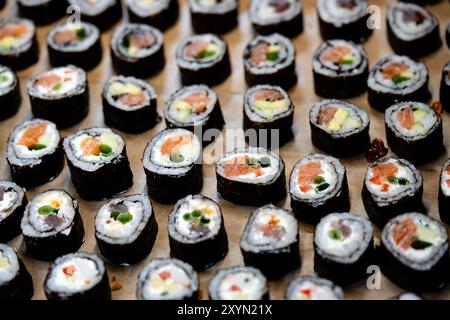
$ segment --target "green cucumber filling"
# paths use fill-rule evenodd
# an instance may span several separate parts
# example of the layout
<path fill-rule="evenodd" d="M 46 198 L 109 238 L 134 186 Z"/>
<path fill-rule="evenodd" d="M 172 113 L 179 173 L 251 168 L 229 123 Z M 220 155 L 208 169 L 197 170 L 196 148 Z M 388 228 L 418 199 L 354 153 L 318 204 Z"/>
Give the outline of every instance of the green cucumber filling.
<path fill-rule="evenodd" d="M 254 157 L 248 157 L 247 161 L 247 165 L 251 167 L 259 167 L 266 168 L 271 166 L 271 160 L 269 157 L 265 156 L 262 157 L 258 159 Z"/>
<path fill-rule="evenodd" d="M 131 214 L 127 212 L 122 212 L 118 210 L 113 210 L 110 215 L 110 218 L 121 223 L 122 224 L 126 224 L 131 221 L 132 221 L 133 217 L 132 214 Z"/>

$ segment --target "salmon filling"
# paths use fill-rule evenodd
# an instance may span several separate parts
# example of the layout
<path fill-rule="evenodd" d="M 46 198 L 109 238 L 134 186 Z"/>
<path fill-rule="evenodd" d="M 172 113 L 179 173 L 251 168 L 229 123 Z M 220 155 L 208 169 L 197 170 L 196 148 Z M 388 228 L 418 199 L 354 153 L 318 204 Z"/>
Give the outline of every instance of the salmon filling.
<path fill-rule="evenodd" d="M 335 64 L 341 65 L 350 64 L 354 63 L 355 59 L 353 53 L 353 52 L 349 47 L 345 46 L 340 46 L 338 45 L 331 48 L 330 48 L 323 53 L 320 59 L 324 62 L 329 62 Z"/>
<path fill-rule="evenodd" d="M 86 31 L 84 28 L 80 27 L 81 28 L 66 28 L 54 34 L 53 40 L 56 44 L 65 46 L 68 45 L 76 44 L 84 40 L 86 36 Z"/>
<path fill-rule="evenodd" d="M 262 233 L 264 238 L 265 237 L 270 237 L 278 240 L 282 239 L 286 232 L 285 228 L 281 225 L 281 221 L 277 216 L 276 214 L 272 214 L 270 219 L 267 223 L 263 224 L 262 223 L 258 224 L 255 226 L 256 230 Z"/>
<path fill-rule="evenodd" d="M 297 178 L 298 186 L 301 192 L 306 193 L 313 190 L 317 193 L 320 193 L 328 189 L 330 185 L 322 175 L 324 174 L 324 170 L 322 168 L 320 161 L 310 161 L 299 166 L 298 170 L 298 174 Z"/>
<path fill-rule="evenodd" d="M 429 115 L 429 111 L 425 109 L 414 106 L 406 106 L 397 112 L 395 116 L 401 127 L 408 130 L 415 130 L 419 133 L 426 133 L 427 130 L 424 122 L 428 115 Z"/>
<path fill-rule="evenodd" d="M 291 5 L 289 1 L 285 0 L 270 0 L 268 4 L 269 4 L 269 6 L 273 7 L 276 13 L 281 13 L 287 11 L 290 7 Z"/>
<path fill-rule="evenodd" d="M 349 10 L 351 10 L 357 6 L 357 4 L 355 0 L 337 0 L 336 2 L 339 7 L 342 8 Z"/>
<path fill-rule="evenodd" d="M 155 36 L 153 34 L 146 32 L 147 33 L 141 32 L 142 33 L 134 32 L 136 33 L 131 33 L 125 36 L 122 41 L 122 45 L 126 50 L 128 54 L 133 55 L 138 53 L 142 50 L 151 48 L 155 44 L 156 40 Z"/>
<path fill-rule="evenodd" d="M 203 39 L 194 39 L 185 46 L 183 51 L 183 55 L 186 59 L 190 59 L 203 60 L 213 57 L 217 55 L 219 51 L 219 46 L 214 43 L 210 41 Z"/>
<path fill-rule="evenodd" d="M 407 9 L 403 9 L 402 12 L 402 18 L 405 23 L 414 23 L 415 25 L 419 25 L 423 23 L 428 18 L 419 11 L 409 8 Z"/>
<path fill-rule="evenodd" d="M 384 79 L 389 80 L 391 80 L 394 84 L 398 84 L 411 79 L 412 75 L 407 64 L 400 62 L 393 62 L 388 65 L 381 70 Z"/>
<path fill-rule="evenodd" d="M 30 150 L 39 150 L 48 147 L 44 144 L 39 143 L 41 138 L 46 132 L 48 125 L 46 122 L 42 122 L 33 126 L 31 126 L 27 128 L 19 139 L 18 144 L 21 145 L 25 146 Z"/>
<path fill-rule="evenodd" d="M 380 187 L 380 192 L 385 192 L 389 191 L 392 185 L 400 185 L 405 186 L 411 183 L 407 178 L 397 176 L 400 168 L 396 164 L 392 163 L 380 163 L 375 166 L 371 168 L 372 177 L 369 179 L 370 183 Z"/>
<path fill-rule="evenodd" d="M 276 62 L 279 58 L 280 53 L 282 46 L 278 44 L 270 44 L 265 42 L 261 42 L 250 49 L 250 55 L 249 59 L 252 64 L 258 66 L 262 65 L 268 62 Z"/>
<path fill-rule="evenodd" d="M 166 139 L 160 148 L 160 152 L 164 155 L 168 155 L 172 162 L 181 162 L 186 158 L 182 155 L 181 150 L 185 145 L 192 143 L 193 135 L 179 135 L 181 136 L 176 136 Z"/>
<path fill-rule="evenodd" d="M 407 218 L 400 220 L 395 222 L 395 223 L 391 230 L 392 239 L 397 246 L 404 250 L 423 250 L 433 246 L 440 236 L 439 232 L 433 228 L 428 224 L 424 224 L 417 222 L 412 218 Z"/>
<path fill-rule="evenodd" d="M 270 167 L 271 163 L 270 158 L 266 157 L 262 157 L 258 159 L 246 155 L 244 156 L 238 156 L 226 162 L 223 166 L 224 170 L 224 174 L 229 177 L 237 177 L 246 175 L 253 174 L 257 177 L 263 176 L 264 172 L 262 168 Z"/>

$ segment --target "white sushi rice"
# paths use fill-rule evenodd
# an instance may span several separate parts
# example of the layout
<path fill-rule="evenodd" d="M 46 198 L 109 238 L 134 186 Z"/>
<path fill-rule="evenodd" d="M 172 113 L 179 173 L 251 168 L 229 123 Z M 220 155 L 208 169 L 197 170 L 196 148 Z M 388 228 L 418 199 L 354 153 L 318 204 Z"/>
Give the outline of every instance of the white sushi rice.
<path fill-rule="evenodd" d="M 221 300 L 257 300 L 261 299 L 261 294 L 265 289 L 266 285 L 260 277 L 256 277 L 254 273 L 246 271 L 241 271 L 234 273 L 230 273 L 223 277 L 218 289 L 218 294 Z M 239 287 L 239 290 L 234 289 Z"/>
<path fill-rule="evenodd" d="M 96 16 L 112 7 L 116 5 L 119 0 L 68 0 L 69 4 L 74 6 L 78 6 L 80 8 L 81 12 L 83 15 L 92 16 Z"/>
<path fill-rule="evenodd" d="M 308 277 L 299 277 L 292 281 L 289 285 L 287 290 L 286 297 L 289 300 L 339 300 L 343 299 L 343 292 L 341 288 L 336 286 L 330 281 L 322 278 Z"/>
<path fill-rule="evenodd" d="M 191 12 L 195 13 L 218 14 L 223 14 L 231 11 L 236 9 L 238 5 L 238 0 L 189 0 L 189 5 Z"/>
<path fill-rule="evenodd" d="M 18 275 L 20 266 L 18 258 L 16 253 L 13 248 L 5 244 L 0 244 L 0 288 L 4 284 L 8 283 L 12 280 Z"/>
<path fill-rule="evenodd" d="M 119 109 L 126 111 L 134 111 L 142 108 L 149 105 L 151 100 L 157 98 L 156 92 L 153 86 L 142 80 L 133 77 L 113 76 L 105 85 L 103 91 L 103 97 L 108 101 L 109 105 L 113 106 Z M 141 103 L 136 105 L 130 106 L 123 103 L 119 99 L 115 100 L 113 97 L 117 95 L 117 91 L 123 91 L 129 93 L 133 90 L 141 90 L 144 96 L 144 101 Z"/>
<path fill-rule="evenodd" d="M 286 10 L 281 12 L 277 12 L 275 7 L 271 5 L 272 0 L 252 0 L 250 8 L 250 18 L 252 23 L 259 25 L 269 25 L 291 20 L 299 15 L 303 8 L 301 0 L 288 0 L 290 7 Z"/>
<path fill-rule="evenodd" d="M 450 164 L 450 160 L 447 160 L 443 167 L 443 169 L 441 173 L 441 177 L 440 181 L 441 189 L 444 195 L 446 196 L 450 196 L 450 185 L 446 182 L 449 181 L 450 181 L 450 169 L 448 171 L 447 168 L 450 168 Z"/>
<path fill-rule="evenodd" d="M 337 27 L 342 27 L 343 25 L 351 23 L 360 19 L 369 13 L 368 9 L 368 5 L 367 1 L 363 0 L 354 1 L 355 7 L 350 9 L 339 6 L 339 0 L 317 0 L 317 10 L 321 20 L 332 24 Z"/>
<path fill-rule="evenodd" d="M 50 31 L 47 35 L 47 44 L 56 50 L 64 52 L 85 52 L 89 48 L 93 46 L 99 38 L 100 34 L 99 30 L 95 25 L 85 22 L 81 22 L 77 24 L 73 23 L 65 23 L 58 25 L 52 29 Z M 55 44 L 54 38 L 56 35 L 58 33 L 65 30 L 73 30 L 75 29 L 85 29 L 85 34 L 83 39 L 73 44 L 65 45 Z"/>
<path fill-rule="evenodd" d="M 129 9 L 135 14 L 141 17 L 153 16 L 168 8 L 170 3 L 170 2 L 174 0 L 156 0 L 158 1 L 150 0 L 128 0 L 127 3 Z"/>
<path fill-rule="evenodd" d="M 209 34 L 195 35 L 187 37 L 180 41 L 177 48 L 176 52 L 177 62 L 179 68 L 186 69 L 190 69 L 197 70 L 209 68 L 214 65 L 223 60 L 224 57 L 227 51 L 227 45 L 221 38 L 216 35 L 207 33 Z M 194 41 L 206 41 L 214 45 L 218 48 L 214 55 L 200 60 L 195 58 L 185 58 L 184 51 L 187 45 Z"/>

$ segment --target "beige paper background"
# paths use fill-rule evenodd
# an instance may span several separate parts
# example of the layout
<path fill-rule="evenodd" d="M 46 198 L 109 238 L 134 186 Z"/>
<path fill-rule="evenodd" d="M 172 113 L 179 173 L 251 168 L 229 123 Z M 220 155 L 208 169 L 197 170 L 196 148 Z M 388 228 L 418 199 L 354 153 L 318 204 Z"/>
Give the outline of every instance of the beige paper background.
<path fill-rule="evenodd" d="M 286 163 L 286 172 L 288 176 L 296 160 L 315 150 L 311 145 L 309 125 L 307 115 L 312 104 L 321 99 L 313 93 L 311 62 L 313 52 L 321 42 L 315 9 L 315 0 L 304 0 L 304 32 L 293 40 L 297 50 L 297 70 L 300 82 L 289 93 L 296 107 L 294 127 L 295 139 L 280 149 L 280 153 Z M 240 7 L 239 27 L 224 36 L 229 45 L 233 73 L 224 83 L 214 88 L 219 97 L 227 126 L 233 128 L 242 128 L 242 98 L 246 87 L 243 74 L 242 53 L 245 45 L 253 35 L 247 12 L 250 1 L 242 0 Z M 218 269 L 243 263 L 239 247 L 239 239 L 252 207 L 237 206 L 217 198 L 214 165 L 205 165 L 203 194 L 218 201 L 222 208 L 229 240 L 229 252 L 225 259 L 207 271 L 200 273 L 201 298 L 207 298 L 207 286 L 212 276 Z M 148 81 L 156 88 L 158 95 L 158 109 L 161 113 L 165 101 L 172 92 L 180 86 L 175 58 L 175 51 L 178 41 L 191 33 L 189 11 L 185 0 L 180 0 L 181 9 L 178 23 L 165 33 L 165 51 L 167 62 L 163 72 Z M 117 277 L 124 287 L 120 290 L 113 291 L 113 299 L 134 299 L 137 275 L 148 261 L 157 257 L 167 257 L 169 253 L 166 223 L 171 206 L 153 203 L 159 227 L 159 231 L 155 245 L 149 257 L 138 264 L 128 267 L 120 267 L 107 264 L 109 275 Z M 19 73 L 22 89 L 23 101 L 19 113 L 12 118 L 0 123 L 0 179 L 10 179 L 9 171 L 5 158 L 6 140 L 13 127 L 32 117 L 26 90 L 26 81 L 31 75 L 49 68 L 45 37 L 51 26 L 38 28 L 38 38 L 41 49 L 39 63 Z M 102 86 L 112 74 L 109 52 L 110 31 L 102 35 L 104 54 L 101 64 L 89 73 L 90 99 L 90 114 L 83 122 L 72 128 L 61 132 L 65 136 L 86 127 L 103 125 L 101 98 Z M 300 246 L 302 261 L 301 269 L 291 273 L 280 280 L 269 283 L 271 299 L 282 299 L 287 283 L 298 274 L 306 275 L 313 273 L 313 250 L 312 243 L 313 227 L 300 223 Z M 152 130 L 139 135 L 122 135 L 126 139 L 128 154 L 134 175 L 134 184 L 128 194 L 139 193 L 145 191 L 145 177 L 141 162 L 141 157 L 146 144 L 154 135 L 165 127 L 163 121 Z M 350 188 L 351 212 L 366 216 L 360 196 L 363 177 L 367 164 L 363 156 L 342 161 L 347 169 Z M 424 179 L 424 202 L 432 217 L 438 218 L 437 207 L 438 180 L 440 167 L 448 156 L 448 152 L 430 164 L 419 167 Z M 20 236 L 9 243 L 17 249 L 32 275 L 35 289 L 34 299 L 44 299 L 43 283 L 49 264 L 28 257 Z M 375 31 L 365 45 L 371 66 L 380 58 L 393 53 L 387 42 L 385 26 L 385 1 L 368 1 L 381 6 L 383 29 Z M 403 291 L 382 277 L 381 290 L 368 290 L 364 283 L 344 289 L 347 299 L 384 299 Z M 450 51 L 444 44 L 438 52 L 421 59 L 430 69 L 430 85 L 434 99 L 438 99 L 441 69 L 450 58 Z M 93 219 L 102 202 L 88 202 L 80 200 L 80 211 L 83 217 L 86 234 L 84 243 L 80 250 L 90 252 L 97 252 L 94 234 Z M 370 109 L 365 94 L 351 101 L 360 105 L 369 113 L 371 121 L 370 136 L 385 139 L 383 114 Z M 52 188 L 63 188 L 77 198 L 77 194 L 70 181 L 70 174 L 66 166 L 63 172 L 52 182 L 27 192 L 29 199 L 37 192 Z M 450 19 L 450 6 L 447 0 L 428 8 L 438 17 L 442 36 Z M 445 144 L 450 151 L 450 114 L 443 115 Z M 440 292 L 425 294 L 427 298 L 450 299 L 450 288 Z M 9 0 L 9 4 L 2 12 L 2 17 L 14 13 L 13 1 Z M 289 200 L 285 199 L 283 206 L 289 209 Z"/>

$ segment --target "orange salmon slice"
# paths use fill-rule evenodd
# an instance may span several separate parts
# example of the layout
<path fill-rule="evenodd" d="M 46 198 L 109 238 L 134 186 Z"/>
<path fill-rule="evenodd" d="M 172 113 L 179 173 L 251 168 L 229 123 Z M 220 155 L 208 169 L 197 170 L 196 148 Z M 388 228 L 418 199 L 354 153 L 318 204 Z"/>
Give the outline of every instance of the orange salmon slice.
<path fill-rule="evenodd" d="M 42 86 L 46 88 L 50 88 L 59 83 L 62 82 L 62 78 L 59 76 L 55 74 L 47 74 L 49 75 L 44 75 L 38 78 L 36 81 L 35 85 L 38 86 Z"/>
<path fill-rule="evenodd" d="M 224 164 L 224 172 L 226 176 L 231 177 L 235 177 L 245 175 L 252 173 L 253 173 L 258 177 L 263 175 L 263 170 L 259 167 L 252 167 L 247 164 L 248 162 L 249 157 L 247 156 L 242 156 L 240 157 L 235 157 L 234 159 L 230 160 Z"/>
<path fill-rule="evenodd" d="M 141 94 L 126 94 L 121 96 L 119 100 L 124 104 L 128 106 L 133 106 L 138 105 L 144 102 L 145 101 L 145 97 L 143 93 L 139 93 Z"/>
<path fill-rule="evenodd" d="M 396 114 L 397 119 L 403 128 L 410 130 L 414 125 L 415 120 L 414 118 L 414 114 L 412 108 L 408 106 L 404 108 Z"/>
<path fill-rule="evenodd" d="M 304 164 L 299 167 L 298 176 L 298 182 L 300 186 L 300 190 L 304 192 L 306 192 L 312 190 L 312 188 L 310 185 L 313 181 L 314 177 L 320 174 L 324 173 L 324 172 L 321 167 L 321 163 L 318 161 L 312 161 Z"/>
<path fill-rule="evenodd" d="M 394 241 L 397 245 L 404 249 L 408 249 L 411 245 L 414 239 L 415 231 L 416 233 L 417 228 L 413 220 L 411 219 L 406 219 L 398 223 L 393 227 L 392 234 Z"/>
<path fill-rule="evenodd" d="M 98 139 L 89 136 L 83 139 L 80 145 L 84 156 L 93 155 L 98 156 L 100 153 L 100 144 L 98 140 Z"/>
<path fill-rule="evenodd" d="M 380 163 L 375 166 L 372 169 L 373 176 L 370 180 L 373 184 L 379 185 L 388 179 L 388 178 L 396 175 L 398 171 L 398 166 L 392 163 Z"/>
<path fill-rule="evenodd" d="M 205 50 L 206 50 L 210 43 L 208 41 L 204 40 L 198 40 L 190 43 L 185 47 L 184 52 L 184 56 L 190 58 L 196 58 L 199 54 Z"/>
<path fill-rule="evenodd" d="M 269 50 L 269 45 L 266 43 L 260 43 L 251 49 L 249 60 L 254 64 L 257 65 L 261 64 L 263 62 L 267 61 L 267 54 Z"/>
<path fill-rule="evenodd" d="M 189 104 L 194 108 L 196 112 L 201 112 L 199 113 L 206 111 L 207 106 L 209 102 L 209 98 L 207 94 L 204 92 L 197 92 L 193 93 L 189 96 L 183 99 L 183 101 Z"/>
<path fill-rule="evenodd" d="M 408 66 L 406 64 L 399 62 L 394 62 L 383 68 L 382 73 L 384 78 L 387 79 L 391 79 L 395 76 L 400 76 L 401 74 L 402 73 L 408 70 Z"/>
<path fill-rule="evenodd" d="M 191 141 L 193 136 L 189 135 L 182 135 L 184 136 L 180 136 L 172 137 L 166 140 L 161 146 L 160 150 L 162 154 L 168 155 L 183 145 Z"/>
<path fill-rule="evenodd" d="M 338 63 L 347 55 L 351 53 L 351 52 L 350 48 L 343 46 L 336 46 L 332 48 L 331 48 L 325 52 L 322 56 L 322 60 L 328 61 L 334 63 Z"/>
<path fill-rule="evenodd" d="M 27 147 L 31 147 L 39 143 L 39 138 L 45 133 L 47 128 L 47 122 L 43 122 L 27 128 L 24 132 L 19 140 L 18 144 L 23 145 Z"/>
<path fill-rule="evenodd" d="M 333 118 L 336 113 L 338 109 L 334 107 L 328 107 L 330 108 L 325 108 L 320 110 L 317 120 L 317 123 L 320 125 L 328 125 Z"/>
<path fill-rule="evenodd" d="M 64 29 L 66 30 L 62 30 L 54 35 L 54 42 L 57 44 L 64 44 L 74 42 L 72 41 L 77 40 L 77 36 L 75 31 L 70 29 Z"/>

